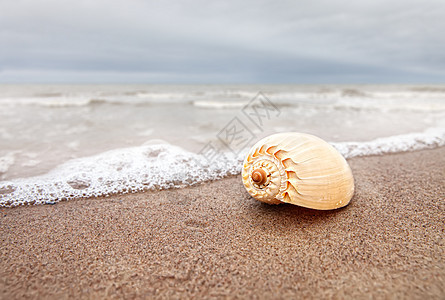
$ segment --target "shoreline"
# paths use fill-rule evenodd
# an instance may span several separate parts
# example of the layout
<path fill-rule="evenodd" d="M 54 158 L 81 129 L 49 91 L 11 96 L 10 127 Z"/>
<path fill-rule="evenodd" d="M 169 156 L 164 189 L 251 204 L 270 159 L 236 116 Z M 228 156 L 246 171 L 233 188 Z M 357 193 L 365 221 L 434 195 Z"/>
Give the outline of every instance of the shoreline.
<path fill-rule="evenodd" d="M 348 160 L 355 178 L 356 192 L 349 206 L 333 211 L 316 211 L 286 204 L 270 206 L 250 198 L 242 185 L 239 175 L 184 188 L 66 201 L 53 205 L 1 208 L 0 285 L 0 299 L 29 298 L 125 298 L 158 297 L 162 298 L 219 297 L 343 298 L 348 297 L 443 298 L 445 294 L 445 230 L 443 224 L 445 217 L 445 147 L 431 150 L 354 158 Z"/>

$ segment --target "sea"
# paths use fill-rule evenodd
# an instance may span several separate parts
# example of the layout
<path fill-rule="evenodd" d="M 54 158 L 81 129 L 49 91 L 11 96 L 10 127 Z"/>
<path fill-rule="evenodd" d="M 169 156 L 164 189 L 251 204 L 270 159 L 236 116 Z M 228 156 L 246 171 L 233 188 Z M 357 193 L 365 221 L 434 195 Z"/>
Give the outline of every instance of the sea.
<path fill-rule="evenodd" d="M 346 158 L 430 149 L 445 145 L 445 85 L 32 85 L 18 84 L 14 85 L 0 85 L 0 207 L 13 207 L 22 205 L 53 204 L 63 200 L 183 187 L 240 173 L 242 162 L 249 148 L 263 137 L 280 132 L 302 132 L 315 135 L 329 142 Z"/>

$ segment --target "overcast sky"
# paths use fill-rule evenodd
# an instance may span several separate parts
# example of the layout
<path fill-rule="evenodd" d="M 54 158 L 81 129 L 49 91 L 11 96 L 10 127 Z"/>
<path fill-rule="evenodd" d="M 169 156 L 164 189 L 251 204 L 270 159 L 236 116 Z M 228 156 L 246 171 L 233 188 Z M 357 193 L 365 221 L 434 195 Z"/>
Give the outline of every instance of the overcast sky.
<path fill-rule="evenodd" d="M 236 1 L 197 1 L 87 0 L 0 0 L 0 82 L 60 82 L 99 83 L 103 82 L 144 83 L 445 83 L 445 0 L 352 0 Z"/>

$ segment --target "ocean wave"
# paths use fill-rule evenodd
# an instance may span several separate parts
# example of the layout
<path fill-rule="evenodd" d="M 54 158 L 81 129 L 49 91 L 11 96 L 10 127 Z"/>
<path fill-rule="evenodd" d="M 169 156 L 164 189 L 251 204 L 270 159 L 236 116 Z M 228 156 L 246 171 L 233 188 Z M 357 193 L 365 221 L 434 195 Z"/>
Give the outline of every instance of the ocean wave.
<path fill-rule="evenodd" d="M 345 158 L 349 158 L 363 156 L 378 155 L 403 152 L 430 149 L 445 146 L 445 128 L 430 128 L 425 131 L 420 133 L 413 133 L 379 138 L 365 142 L 349 142 L 331 143 Z"/>
<path fill-rule="evenodd" d="M 192 102 L 193 106 L 202 108 L 215 109 L 236 108 L 241 108 L 248 104 L 248 102 L 246 101 L 240 101 L 236 102 L 232 101 L 194 101 Z"/>
<path fill-rule="evenodd" d="M 224 154 L 221 160 L 209 162 L 202 156 L 168 144 L 161 144 L 157 145 L 145 145 L 138 147 L 118 149 L 110 151 L 94 156 L 71 160 L 59 166 L 46 175 L 0 182 L 0 206 L 10 207 L 28 204 L 42 204 L 77 198 L 86 198 L 96 196 L 106 196 L 118 193 L 124 193 L 158 189 L 163 189 L 186 186 L 205 181 L 218 179 L 228 175 L 239 173 L 241 163 L 240 156 L 235 156 L 230 153 Z"/>
<path fill-rule="evenodd" d="M 5 106 L 35 106 L 46 107 L 50 108 L 71 107 L 76 107 L 92 105 L 97 104 L 107 103 L 110 101 L 106 99 L 91 98 L 79 97 L 50 97 L 40 98 L 36 97 L 20 98 L 12 98 L 0 99 L 0 105 Z"/>
<path fill-rule="evenodd" d="M 144 106 L 149 105 L 191 105 L 197 108 L 206 109 L 240 109 L 249 103 L 250 99 L 241 100 L 192 100 L 188 101 L 152 99 L 127 99 L 105 98 L 53 98 L 40 99 L 36 98 L 18 99 L 4 99 L 0 100 L 0 105 L 15 106 L 25 106 L 30 105 L 51 108 L 78 107 L 100 105 Z M 328 100 L 326 99 L 321 100 L 307 98 L 303 100 L 295 100 L 284 99 L 277 97 L 269 97 L 276 107 L 304 107 L 323 109 L 331 108 L 337 110 L 358 110 L 365 111 L 369 110 L 386 112 L 389 111 L 405 111 L 434 112 L 445 111 L 445 100 L 435 101 L 418 101 L 418 99 L 411 101 L 405 101 L 402 103 L 399 101 L 370 99 L 362 98 L 360 99 L 356 98 L 350 99 L 342 98 Z"/>
<path fill-rule="evenodd" d="M 285 90 L 279 91 L 270 89 L 263 92 L 276 106 L 308 106 L 321 108 L 330 107 L 337 109 L 381 110 L 386 111 L 390 110 L 415 111 L 445 111 L 445 88 L 439 87 L 414 87 L 391 91 L 385 90 L 375 90 L 363 88 L 340 88 L 336 87 L 303 91 L 293 90 Z M 251 101 L 258 93 L 247 90 L 225 89 L 216 91 L 190 91 L 152 92 L 141 90 L 114 92 L 66 93 L 57 92 L 45 93 L 37 93 L 28 97 L 14 97 L 10 98 L 0 97 L 0 105 L 17 106 L 30 105 L 55 108 L 59 107 L 82 106 L 105 104 L 124 105 L 140 105 L 165 104 L 192 105 L 198 108 L 213 109 L 229 109 L 242 107 Z"/>
<path fill-rule="evenodd" d="M 179 147 L 167 144 L 146 144 L 139 147 L 117 149 L 93 156 L 71 160 L 64 163 L 45 175 L 0 182 L 0 206 L 11 207 L 22 205 L 55 203 L 59 201 L 77 198 L 84 198 L 142 191 L 183 187 L 206 181 L 219 179 L 232 174 L 239 174 L 244 156 L 248 149 L 237 155 L 230 153 L 225 153 L 216 161 L 208 162 L 204 156 L 187 151 Z M 350 142 L 330 143 L 346 158 L 428 149 L 445 146 L 445 128 L 431 128 L 421 133 L 414 133 L 380 138 L 365 142 Z M 10 157 L 4 160 L 5 166 L 10 163 Z"/>
<path fill-rule="evenodd" d="M 157 98 L 156 99 L 150 98 L 106 96 L 100 97 L 81 97 L 77 96 L 75 97 L 59 97 L 39 98 L 35 97 L 21 98 L 8 98 L 0 99 L 0 106 L 7 106 L 11 107 L 22 106 L 33 106 L 51 108 L 74 107 L 78 107 L 96 105 L 126 105 L 133 106 L 159 104 L 179 104 L 177 105 L 186 104 L 184 105 L 192 104 L 192 101 L 186 101 L 177 99 Z"/>

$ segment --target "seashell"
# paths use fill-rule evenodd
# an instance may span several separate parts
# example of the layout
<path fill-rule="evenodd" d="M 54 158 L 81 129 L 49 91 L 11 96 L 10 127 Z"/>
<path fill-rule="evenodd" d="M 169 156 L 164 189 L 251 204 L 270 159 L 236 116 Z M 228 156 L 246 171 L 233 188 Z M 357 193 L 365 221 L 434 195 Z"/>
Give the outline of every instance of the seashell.
<path fill-rule="evenodd" d="M 335 209 L 348 205 L 354 193 L 354 182 L 352 173 L 348 164 L 341 154 L 328 143 L 317 137 L 308 134 L 288 132 L 290 133 L 280 133 L 269 136 L 256 143 L 250 150 L 244 161 L 242 172 L 242 179 L 245 187 L 251 196 L 260 201 L 270 204 L 288 203 L 308 208 L 323 210 Z"/>

